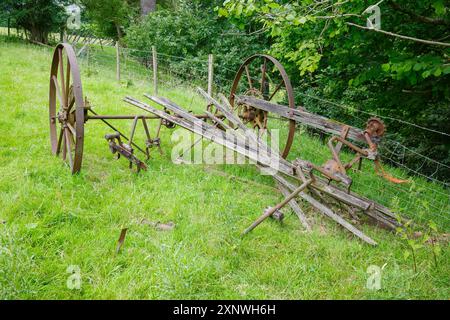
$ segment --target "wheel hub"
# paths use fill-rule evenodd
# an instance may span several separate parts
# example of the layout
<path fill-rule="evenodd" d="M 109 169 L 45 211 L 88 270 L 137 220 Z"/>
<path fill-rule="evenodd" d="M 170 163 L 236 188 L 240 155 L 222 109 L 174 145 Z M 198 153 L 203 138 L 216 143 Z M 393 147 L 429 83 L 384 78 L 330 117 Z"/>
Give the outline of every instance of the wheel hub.
<path fill-rule="evenodd" d="M 67 111 L 63 110 L 60 110 L 57 115 L 58 121 L 62 124 L 66 122 L 67 122 L 68 118 L 68 114 Z"/>
<path fill-rule="evenodd" d="M 251 123 L 253 128 L 263 129 L 267 129 L 267 112 L 264 111 L 245 104 L 239 104 L 238 107 L 239 116 L 245 124 Z M 264 98 L 262 93 L 258 90 L 253 88 L 246 91 L 246 95 L 255 97 L 260 99 Z"/>

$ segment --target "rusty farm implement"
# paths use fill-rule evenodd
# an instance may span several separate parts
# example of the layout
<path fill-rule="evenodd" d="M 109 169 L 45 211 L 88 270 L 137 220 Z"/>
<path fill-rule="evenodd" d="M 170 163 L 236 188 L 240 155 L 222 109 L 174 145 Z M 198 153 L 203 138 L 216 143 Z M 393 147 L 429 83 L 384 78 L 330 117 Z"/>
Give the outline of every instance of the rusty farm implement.
<path fill-rule="evenodd" d="M 294 94 L 289 78 L 282 65 L 273 57 L 266 55 L 255 55 L 247 59 L 238 70 L 228 98 L 220 94 L 217 100 L 198 87 L 198 93 L 204 97 L 206 109 L 203 114 L 194 114 L 167 98 L 145 94 L 148 103 L 129 96 L 124 98 L 125 102 L 145 111 L 145 115 L 100 115 L 95 112 L 83 95 L 79 70 L 74 51 L 69 44 L 58 44 L 54 53 L 50 78 L 49 112 L 51 145 L 54 154 L 62 157 L 68 164 L 73 174 L 80 171 L 82 162 L 84 138 L 84 124 L 90 120 L 100 120 L 114 131 L 105 136 L 111 151 L 125 158 L 139 170 L 147 168 L 147 163 L 136 156 L 135 150 L 140 151 L 148 161 L 151 148 L 161 149 L 160 133 L 162 126 L 169 128 L 179 126 L 250 160 L 259 168 L 271 174 L 284 198 L 281 202 L 265 210 L 243 233 L 248 233 L 269 217 L 282 218 L 281 208 L 288 206 L 295 212 L 304 228 L 309 230 L 311 226 L 300 204 L 299 199 L 307 203 L 316 211 L 331 219 L 365 242 L 376 246 L 375 241 L 347 221 L 347 217 L 359 219 L 364 215 L 391 229 L 395 229 L 399 224 L 395 215 L 386 207 L 351 191 L 352 179 L 347 172 L 356 164 L 360 168 L 363 159 L 374 162 L 376 172 L 391 183 L 404 183 L 408 181 L 393 178 L 382 169 L 377 149 L 386 129 L 382 121 L 371 117 L 364 129 L 355 128 L 317 115 L 295 105 Z M 330 135 L 328 145 L 332 159 L 321 165 L 299 158 L 288 160 L 298 124 L 325 132 Z M 111 125 L 110 120 L 125 120 L 132 121 L 131 133 L 127 136 Z M 142 122 L 146 138 L 144 146 L 140 146 L 133 140 L 138 122 Z M 344 147 L 354 154 L 353 159 L 345 164 L 341 159 L 341 151 Z M 274 129 L 279 130 L 279 145 L 267 141 Z M 151 137 L 148 122 L 156 119 L 156 135 Z M 335 210 L 338 205 L 342 210 Z"/>

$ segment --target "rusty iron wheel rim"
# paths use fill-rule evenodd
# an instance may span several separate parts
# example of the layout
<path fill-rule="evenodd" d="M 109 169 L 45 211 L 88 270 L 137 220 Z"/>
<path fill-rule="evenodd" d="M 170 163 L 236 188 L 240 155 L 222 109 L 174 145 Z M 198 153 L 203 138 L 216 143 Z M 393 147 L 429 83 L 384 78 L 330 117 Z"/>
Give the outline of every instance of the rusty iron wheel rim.
<path fill-rule="evenodd" d="M 85 112 L 81 81 L 79 69 L 75 53 L 71 45 L 64 43 L 60 43 L 55 49 L 52 62 L 50 75 L 49 98 L 49 110 L 50 138 L 52 153 L 57 156 L 61 156 L 64 161 L 68 164 L 73 175 L 81 170 L 83 152 Z"/>
<path fill-rule="evenodd" d="M 274 89 L 275 93 L 264 100 L 270 101 L 276 93 L 278 91 L 282 88 L 286 91 L 286 96 L 289 108 L 295 108 L 295 102 L 293 90 L 290 80 L 284 68 L 279 61 L 270 55 L 260 54 L 256 54 L 246 59 L 237 72 L 234 79 L 229 98 L 230 105 L 236 113 L 238 108 L 235 105 L 235 99 L 239 84 L 241 80 L 249 82 L 249 90 L 253 89 L 251 82 L 252 76 L 249 80 L 249 65 L 253 62 L 259 59 L 263 60 L 262 65 L 265 71 L 261 71 L 261 88 L 260 92 L 263 97 L 262 88 L 264 84 L 265 73 L 267 70 L 267 63 L 271 63 L 278 71 L 281 77 L 281 84 Z M 296 124 L 294 120 L 288 120 L 288 130 L 287 139 L 284 147 L 280 146 L 281 157 L 286 158 L 288 155 L 292 145 L 295 133 Z M 247 79 L 243 79 L 244 71 Z"/>

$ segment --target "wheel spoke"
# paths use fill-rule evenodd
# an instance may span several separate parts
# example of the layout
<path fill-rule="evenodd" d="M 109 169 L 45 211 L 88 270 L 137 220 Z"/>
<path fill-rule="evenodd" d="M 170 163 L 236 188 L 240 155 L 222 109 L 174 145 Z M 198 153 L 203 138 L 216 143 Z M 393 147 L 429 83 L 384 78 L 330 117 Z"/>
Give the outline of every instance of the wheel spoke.
<path fill-rule="evenodd" d="M 261 84 L 260 91 L 263 95 L 264 97 L 264 91 L 266 90 L 264 90 L 266 71 L 266 64 L 267 60 L 264 56 L 264 62 L 262 68 L 262 73 Z"/>
<path fill-rule="evenodd" d="M 63 146 L 62 159 L 65 160 L 66 160 L 67 149 L 66 138 L 66 132 L 63 127 L 62 129 L 61 127 L 61 129 L 63 133 L 63 138 L 62 140 Z"/>
<path fill-rule="evenodd" d="M 73 95 L 68 103 L 68 107 L 67 112 L 69 113 L 72 108 L 74 105 L 75 101 L 75 97 Z"/>
<path fill-rule="evenodd" d="M 58 82 L 58 81 L 55 75 L 53 75 L 52 78 L 53 81 L 55 86 L 58 99 L 60 102 L 62 107 L 63 105 L 64 107 L 64 102 L 62 97 L 60 88 Z"/>
<path fill-rule="evenodd" d="M 70 84 L 70 76 L 71 70 L 69 60 L 67 57 L 66 77 L 66 84 L 65 88 L 66 90 L 67 104 L 69 104 L 68 98 L 69 100 Z"/>
<path fill-rule="evenodd" d="M 269 101 L 273 100 L 272 99 L 279 90 L 284 83 L 284 82 L 282 79 L 281 81 L 278 85 L 275 90 L 271 95 L 268 100 Z"/>
<path fill-rule="evenodd" d="M 246 65 L 245 68 L 246 75 L 248 80 L 250 90 L 251 89 L 253 89 L 253 86 L 249 71 L 248 65 Z"/>
<path fill-rule="evenodd" d="M 76 137 L 76 131 L 73 126 L 69 123 L 67 123 L 68 128 L 74 137 L 75 135 Z"/>
<path fill-rule="evenodd" d="M 60 128 L 60 132 L 58 140 L 57 145 L 56 155 L 59 155 L 61 150 L 61 145 L 63 137 L 63 130 L 64 129 Z"/>
<path fill-rule="evenodd" d="M 68 136 L 71 135 L 69 130 L 70 129 L 66 128 L 65 133 L 66 140 L 66 144 L 68 152 L 69 158 L 70 167 L 72 168 L 73 166 L 72 147 L 72 142 L 70 137 Z"/>
<path fill-rule="evenodd" d="M 65 81 L 66 80 L 64 74 L 64 63 L 62 51 L 62 47 L 58 49 L 59 61 L 59 65 L 61 82 L 62 96 L 64 102 L 63 106 L 66 107 L 67 107 L 67 95 Z"/>

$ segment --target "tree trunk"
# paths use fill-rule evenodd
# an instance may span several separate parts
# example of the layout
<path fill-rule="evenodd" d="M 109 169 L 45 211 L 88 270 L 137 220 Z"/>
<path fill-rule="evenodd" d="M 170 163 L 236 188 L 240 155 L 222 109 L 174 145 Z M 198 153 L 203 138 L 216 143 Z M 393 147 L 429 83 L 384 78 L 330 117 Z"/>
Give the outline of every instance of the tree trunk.
<path fill-rule="evenodd" d="M 48 32 L 40 30 L 40 28 L 35 26 L 32 26 L 29 31 L 29 40 L 33 42 L 37 42 L 45 44 L 48 44 Z"/>
<path fill-rule="evenodd" d="M 123 35 L 122 31 L 120 27 L 116 22 L 115 25 L 117 33 L 118 40 L 120 43 L 121 38 L 122 40 Z"/>
<path fill-rule="evenodd" d="M 156 0 L 140 0 L 141 10 L 141 14 L 142 16 L 146 16 L 148 13 L 153 12 L 156 10 Z"/>

